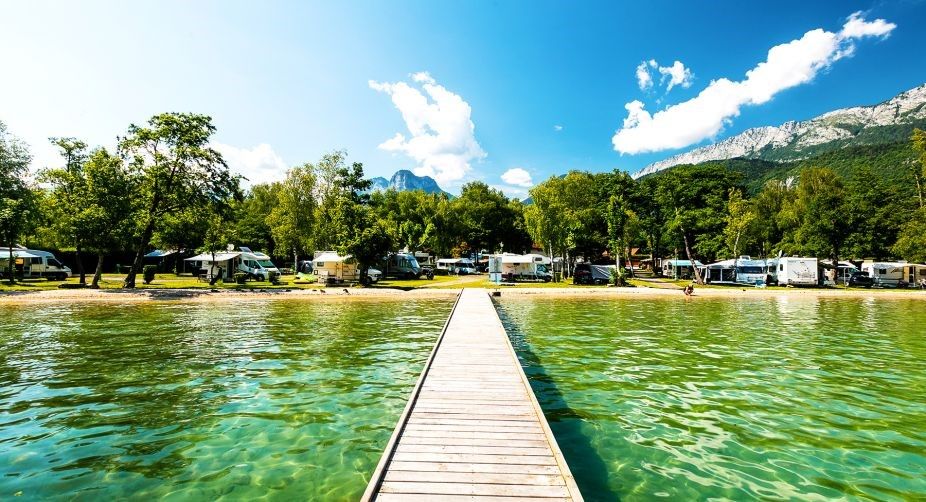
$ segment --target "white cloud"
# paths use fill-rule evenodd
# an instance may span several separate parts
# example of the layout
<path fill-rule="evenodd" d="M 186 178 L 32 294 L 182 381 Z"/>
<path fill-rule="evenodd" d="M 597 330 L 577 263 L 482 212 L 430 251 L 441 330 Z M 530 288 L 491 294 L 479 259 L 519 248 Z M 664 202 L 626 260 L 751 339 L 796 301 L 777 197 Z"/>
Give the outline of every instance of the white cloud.
<path fill-rule="evenodd" d="M 819 29 L 809 31 L 799 39 L 773 47 L 769 50 L 767 59 L 746 73 L 745 79 L 736 82 L 723 78 L 713 81 L 696 97 L 652 114 L 646 110 L 642 102 L 635 100 L 625 105 L 628 114 L 621 127 L 612 138 L 613 147 L 618 152 L 632 154 L 682 148 L 717 135 L 733 118 L 739 115 L 741 106 L 762 104 L 770 100 L 779 92 L 812 81 L 818 73 L 836 61 L 853 53 L 855 40 L 867 36 L 886 36 L 897 26 L 882 19 L 866 22 L 859 13 L 853 13 L 847 20 L 841 32 L 834 33 Z"/>
<path fill-rule="evenodd" d="M 648 89 L 652 86 L 653 82 L 652 77 L 650 73 L 646 62 L 641 62 L 636 69 L 636 76 L 639 88 L 644 91 Z"/>
<path fill-rule="evenodd" d="M 665 82 L 668 78 L 668 83 L 666 92 L 670 91 L 674 86 L 679 85 L 686 88 L 690 87 L 693 77 L 692 73 L 688 67 L 687 69 L 681 61 L 676 60 L 672 66 L 668 67 L 659 67 L 658 70 L 662 76 L 661 83 Z"/>
<path fill-rule="evenodd" d="M 563 130 L 563 126 L 558 124 L 553 126 L 554 131 L 559 132 Z"/>
<path fill-rule="evenodd" d="M 249 186 L 276 181 L 284 179 L 288 166 L 279 155 L 275 153 L 270 145 L 263 143 L 250 149 L 242 148 L 220 143 L 213 143 L 212 147 L 221 153 L 232 173 L 243 175 L 246 179 L 242 185 Z"/>
<path fill-rule="evenodd" d="M 471 119 L 471 106 L 458 95 L 441 86 L 426 72 L 419 72 L 411 75 L 412 82 L 419 83 L 424 92 L 404 82 L 389 83 L 370 80 L 368 84 L 371 89 L 388 94 L 401 114 L 411 137 L 398 133 L 378 146 L 387 151 L 403 153 L 416 161 L 415 174 L 431 176 L 440 183 L 451 183 L 463 179 L 471 169 L 471 162 L 485 158 L 486 154 L 475 139 L 474 132 L 475 126 Z"/>
<path fill-rule="evenodd" d="M 490 185 L 490 187 L 503 192 L 505 196 L 512 199 L 516 199 L 521 200 L 527 197 L 528 191 L 522 188 L 515 187 L 508 185 Z"/>
<path fill-rule="evenodd" d="M 522 187 L 529 187 L 533 186 L 533 182 L 530 173 L 524 169 L 518 167 L 509 169 L 502 174 L 501 178 L 505 183 Z"/>

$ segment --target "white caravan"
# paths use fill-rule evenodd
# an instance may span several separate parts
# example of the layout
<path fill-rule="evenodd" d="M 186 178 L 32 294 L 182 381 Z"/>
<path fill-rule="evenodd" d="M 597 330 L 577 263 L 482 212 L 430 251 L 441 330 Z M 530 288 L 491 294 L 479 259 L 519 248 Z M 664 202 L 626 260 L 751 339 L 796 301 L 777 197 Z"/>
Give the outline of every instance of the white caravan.
<path fill-rule="evenodd" d="M 279 269 L 274 265 L 269 256 L 261 252 L 253 251 L 247 247 L 238 247 L 241 252 L 240 260 L 236 269 L 247 274 L 251 277 L 259 281 L 263 281 L 269 279 L 271 273 L 275 273 L 278 277 L 280 273 Z"/>
<path fill-rule="evenodd" d="M 545 256 L 537 254 L 516 255 L 516 254 L 505 253 L 500 256 L 501 260 L 501 272 L 502 278 L 509 281 L 520 280 L 540 280 L 548 282 L 552 280 L 551 268 L 552 263 L 551 259 Z"/>
<path fill-rule="evenodd" d="M 765 260 L 754 260 L 749 256 L 741 256 L 737 259 L 730 259 L 707 265 L 702 269 L 704 272 L 704 280 L 713 284 L 737 284 L 760 285 L 765 284 L 767 276 Z"/>
<path fill-rule="evenodd" d="M 14 264 L 15 273 L 22 273 L 23 278 L 45 278 L 49 280 L 64 280 L 73 275 L 71 269 L 60 262 L 51 252 L 39 250 L 28 249 L 21 246 L 17 246 L 12 249 L 12 257 Z M 0 277 L 4 277 L 8 270 L 11 257 L 9 248 L 1 248 L 0 253 Z"/>
<path fill-rule="evenodd" d="M 319 283 L 331 284 L 338 283 L 359 281 L 360 277 L 356 263 L 350 255 L 346 256 L 342 256 L 333 251 L 316 252 L 313 262 L 313 269 Z"/>
<path fill-rule="evenodd" d="M 785 286 L 814 286 L 818 285 L 818 262 L 817 258 L 800 257 L 781 257 L 773 259 L 767 260 L 768 266 L 768 273 L 773 276 L 778 285 Z"/>
<path fill-rule="evenodd" d="M 864 262 L 861 269 L 869 274 L 873 281 L 873 285 L 877 287 L 909 287 L 920 286 L 926 279 L 926 265 L 903 262 Z"/>

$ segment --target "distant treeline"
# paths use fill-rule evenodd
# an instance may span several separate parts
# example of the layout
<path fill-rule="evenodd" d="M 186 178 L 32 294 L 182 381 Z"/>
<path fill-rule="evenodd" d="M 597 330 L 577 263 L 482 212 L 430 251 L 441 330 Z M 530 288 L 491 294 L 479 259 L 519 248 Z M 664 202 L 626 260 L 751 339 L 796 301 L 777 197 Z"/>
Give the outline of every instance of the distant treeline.
<path fill-rule="evenodd" d="M 153 116 L 145 126 L 131 125 L 114 153 L 73 138 L 52 138 L 65 159 L 64 165 L 29 177 L 29 151 L 0 124 L 0 242 L 23 242 L 34 248 L 75 249 L 82 277 L 81 253 L 98 257 L 97 282 L 105 254 L 129 250 L 135 255 L 133 270 L 125 279 L 125 287 L 133 287 L 145 253 L 154 247 L 192 252 L 222 250 L 228 242 L 248 246 L 294 263 L 316 250 L 334 250 L 355 256 L 363 273 L 386 253 L 405 247 L 444 256 L 496 251 L 525 252 L 535 245 L 570 262 L 580 256 L 594 261 L 626 259 L 630 248 L 639 248 L 655 257 L 684 256 L 705 262 L 737 255 L 769 256 L 779 252 L 834 259 L 891 258 L 926 261 L 926 211 L 924 207 L 926 134 L 915 129 L 911 141 L 887 146 L 858 147 L 794 163 L 736 160 L 676 167 L 636 181 L 623 172 L 593 173 L 576 171 L 546 180 L 530 190 L 531 203 L 524 204 L 479 181 L 464 185 L 458 198 L 415 191 L 372 192 L 361 163 L 348 163 L 345 152 L 332 152 L 318 161 L 291 168 L 283 181 L 241 188 L 241 179 L 230 172 L 220 154 L 208 146 L 215 129 L 208 116 L 169 113 Z"/>

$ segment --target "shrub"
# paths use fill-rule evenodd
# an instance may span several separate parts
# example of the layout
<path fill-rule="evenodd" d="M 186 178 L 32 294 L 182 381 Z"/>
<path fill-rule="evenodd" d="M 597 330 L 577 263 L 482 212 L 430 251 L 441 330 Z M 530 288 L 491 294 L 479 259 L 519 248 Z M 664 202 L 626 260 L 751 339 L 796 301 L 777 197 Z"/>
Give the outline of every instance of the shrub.
<path fill-rule="evenodd" d="M 143 280 L 144 284 L 149 284 L 155 279 L 155 275 L 157 270 L 157 265 L 145 265 L 143 268 Z"/>
<path fill-rule="evenodd" d="M 280 273 L 273 271 L 269 271 L 268 274 L 268 279 L 270 283 L 274 285 L 278 285 L 280 282 Z"/>
<path fill-rule="evenodd" d="M 248 277 L 248 273 L 238 272 L 234 274 L 235 283 L 243 285 L 244 284 L 245 284 Z"/>

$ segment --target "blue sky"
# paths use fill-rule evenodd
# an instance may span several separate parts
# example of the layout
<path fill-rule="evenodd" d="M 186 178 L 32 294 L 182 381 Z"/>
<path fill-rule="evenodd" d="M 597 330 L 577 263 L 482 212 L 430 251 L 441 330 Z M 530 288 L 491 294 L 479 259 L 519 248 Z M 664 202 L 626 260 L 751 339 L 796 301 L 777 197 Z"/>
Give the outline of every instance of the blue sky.
<path fill-rule="evenodd" d="M 779 2 L 759 7 L 750 2 L 664 3 L 480 1 L 466 2 L 58 2 L 2 0 L 0 16 L 0 120 L 32 146 L 36 168 L 57 162 L 47 136 L 77 136 L 94 145 L 111 146 L 127 126 L 164 111 L 189 111 L 212 115 L 218 130 L 215 140 L 232 166 L 256 183 L 282 177 L 285 167 L 316 160 L 325 152 L 343 148 L 373 176 L 386 176 L 403 167 L 434 175 L 451 193 L 466 181 L 479 179 L 522 197 L 531 184 L 571 169 L 636 171 L 649 163 L 753 127 L 809 118 L 834 108 L 879 102 L 926 81 L 926 51 L 921 50 L 926 2 Z M 771 48 L 795 42 L 757 76 L 746 84 L 746 74 L 768 59 Z M 642 62 L 653 84 L 642 90 L 636 72 Z M 679 104 L 686 105 L 660 117 L 654 113 Z M 725 78 L 730 86 L 708 87 Z"/>

